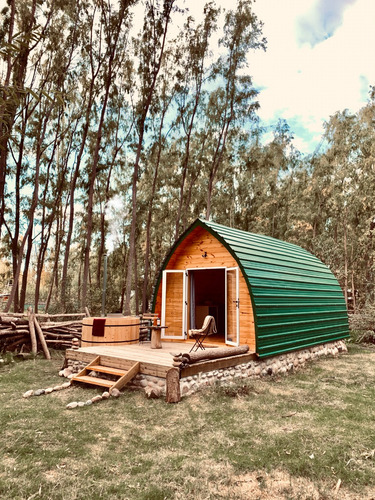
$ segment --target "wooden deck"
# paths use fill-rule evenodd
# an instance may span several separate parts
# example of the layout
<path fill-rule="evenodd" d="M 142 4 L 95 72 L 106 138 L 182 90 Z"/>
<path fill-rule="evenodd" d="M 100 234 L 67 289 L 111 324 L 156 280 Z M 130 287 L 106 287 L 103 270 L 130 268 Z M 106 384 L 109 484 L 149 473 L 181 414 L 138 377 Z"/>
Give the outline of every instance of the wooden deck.
<path fill-rule="evenodd" d="M 151 343 L 147 342 L 140 344 L 130 344 L 123 346 L 98 346 L 82 347 L 76 350 L 70 348 L 66 352 L 66 358 L 68 359 L 81 361 L 87 363 L 91 362 L 96 356 L 100 356 L 102 364 L 110 367 L 128 370 L 136 362 L 140 362 L 140 369 L 139 373 L 165 378 L 167 373 L 173 366 L 173 355 L 189 352 L 192 346 L 192 342 L 172 342 L 162 341 L 162 349 L 151 349 Z M 230 367 L 256 359 L 256 355 L 250 352 L 245 354 L 234 356 L 230 356 L 231 347 L 228 346 L 228 354 L 230 357 L 207 361 L 203 361 L 186 368 L 181 371 L 181 377 L 191 376 L 200 372 L 206 372 L 217 369 Z M 206 347 L 216 347 L 211 341 Z M 219 347 L 224 347 L 221 343 Z"/>

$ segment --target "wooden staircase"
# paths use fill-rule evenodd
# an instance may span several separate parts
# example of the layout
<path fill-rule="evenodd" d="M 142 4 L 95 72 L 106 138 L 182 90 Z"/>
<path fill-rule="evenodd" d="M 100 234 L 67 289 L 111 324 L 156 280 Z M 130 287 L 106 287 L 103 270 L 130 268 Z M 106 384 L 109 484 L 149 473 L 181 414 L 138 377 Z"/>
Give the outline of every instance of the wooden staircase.
<path fill-rule="evenodd" d="M 139 362 L 134 363 L 129 370 L 123 370 L 102 365 L 101 362 L 100 356 L 98 356 L 76 375 L 72 377 L 71 381 L 74 383 L 82 383 L 100 386 L 108 388 L 110 394 L 114 388 L 120 390 L 139 372 L 140 366 Z M 117 377 L 117 380 L 110 380 L 90 375 L 91 371 Z"/>

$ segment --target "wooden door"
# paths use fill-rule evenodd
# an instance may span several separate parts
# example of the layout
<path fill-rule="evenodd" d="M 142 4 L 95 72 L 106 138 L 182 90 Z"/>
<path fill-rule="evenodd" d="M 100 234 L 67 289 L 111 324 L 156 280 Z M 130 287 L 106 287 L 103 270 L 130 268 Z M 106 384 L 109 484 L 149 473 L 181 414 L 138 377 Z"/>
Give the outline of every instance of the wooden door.
<path fill-rule="evenodd" d="M 239 267 L 234 268 L 227 268 L 226 273 L 226 343 L 230 345 L 239 346 Z"/>
<path fill-rule="evenodd" d="M 168 328 L 162 331 L 162 338 L 169 339 L 185 339 L 187 336 L 186 317 L 187 307 L 187 296 L 186 291 L 187 281 L 186 277 L 187 273 L 185 270 L 163 270 L 162 297 L 162 326 L 167 326 Z"/>

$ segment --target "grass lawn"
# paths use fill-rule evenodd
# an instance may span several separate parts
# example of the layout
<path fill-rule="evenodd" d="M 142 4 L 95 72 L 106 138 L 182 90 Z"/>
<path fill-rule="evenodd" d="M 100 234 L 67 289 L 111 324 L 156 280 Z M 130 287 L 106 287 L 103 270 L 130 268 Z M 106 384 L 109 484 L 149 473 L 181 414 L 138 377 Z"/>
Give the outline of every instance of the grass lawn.
<path fill-rule="evenodd" d="M 64 382 L 57 374 L 62 364 L 62 353 L 55 353 L 52 362 L 40 358 L 4 366 L 0 370 L 0 499 L 96 500 L 129 499 L 135 500 L 184 499 L 354 499 L 359 500 L 375 498 L 375 350 L 352 345 L 348 354 L 337 358 L 322 359 L 289 376 L 242 382 L 232 387 L 209 389 L 184 399 L 177 405 L 167 404 L 162 400 L 147 400 L 143 393 L 126 391 L 119 399 L 112 399 L 90 406 L 66 411 L 66 404 L 72 401 L 84 401 L 101 392 L 97 389 L 76 387 L 24 400 L 21 394 L 30 389 L 46 388 Z"/>

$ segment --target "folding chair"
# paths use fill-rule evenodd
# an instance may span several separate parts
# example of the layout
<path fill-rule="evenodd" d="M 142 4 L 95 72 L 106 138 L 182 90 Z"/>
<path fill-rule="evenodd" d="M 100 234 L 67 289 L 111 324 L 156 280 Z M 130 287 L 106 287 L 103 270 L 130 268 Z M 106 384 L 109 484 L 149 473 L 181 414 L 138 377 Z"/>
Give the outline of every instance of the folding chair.
<path fill-rule="evenodd" d="M 215 319 L 213 316 L 206 316 L 201 329 L 195 329 L 189 330 L 189 336 L 195 339 L 195 343 L 189 352 L 196 351 L 200 348 L 204 350 L 206 348 L 202 345 L 206 337 L 215 333 L 217 333 Z"/>

